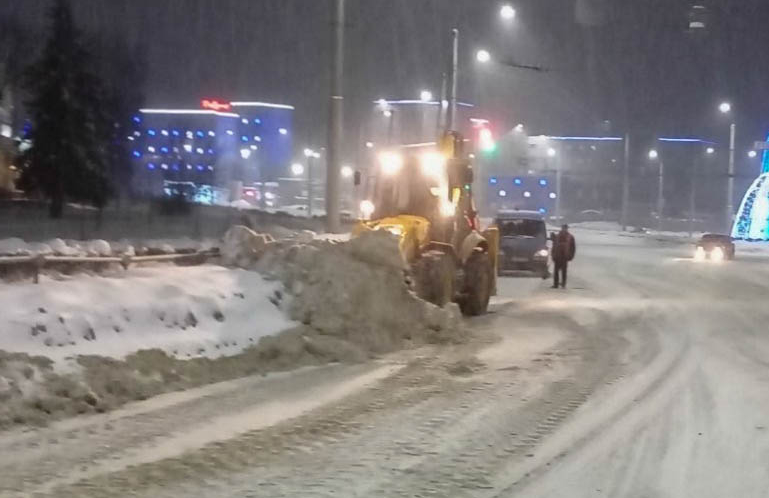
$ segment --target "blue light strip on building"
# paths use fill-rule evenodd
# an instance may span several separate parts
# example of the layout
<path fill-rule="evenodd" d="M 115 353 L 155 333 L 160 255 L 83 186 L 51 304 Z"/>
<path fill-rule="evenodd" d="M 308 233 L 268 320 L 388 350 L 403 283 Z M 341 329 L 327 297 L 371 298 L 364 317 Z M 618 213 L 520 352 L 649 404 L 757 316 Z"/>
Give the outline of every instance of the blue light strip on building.
<path fill-rule="evenodd" d="M 695 138 L 665 138 L 661 137 L 657 139 L 662 142 L 679 143 L 697 143 L 711 145 L 716 145 L 716 142 L 709 141 L 701 139 Z"/>
<path fill-rule="evenodd" d="M 384 101 L 380 99 L 372 102 L 375 104 L 381 105 L 383 103 L 387 105 L 429 105 L 433 106 L 442 104 L 438 101 L 426 101 L 410 99 L 402 100 L 384 100 Z M 462 102 L 457 102 L 458 107 L 459 106 L 472 108 L 475 105 L 471 104 Z"/>

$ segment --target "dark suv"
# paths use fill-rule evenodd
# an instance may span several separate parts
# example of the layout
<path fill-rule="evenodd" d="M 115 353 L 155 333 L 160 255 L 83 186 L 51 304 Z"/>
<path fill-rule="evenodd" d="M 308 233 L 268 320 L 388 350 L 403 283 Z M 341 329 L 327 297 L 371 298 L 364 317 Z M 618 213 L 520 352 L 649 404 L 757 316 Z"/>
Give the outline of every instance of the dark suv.
<path fill-rule="evenodd" d="M 500 234 L 500 251 L 498 265 L 500 275 L 510 271 L 522 270 L 535 272 L 545 278 L 549 276 L 548 262 L 549 252 L 547 246 L 547 231 L 544 217 L 539 212 L 529 211 L 500 211 L 497 215 L 495 222 Z"/>

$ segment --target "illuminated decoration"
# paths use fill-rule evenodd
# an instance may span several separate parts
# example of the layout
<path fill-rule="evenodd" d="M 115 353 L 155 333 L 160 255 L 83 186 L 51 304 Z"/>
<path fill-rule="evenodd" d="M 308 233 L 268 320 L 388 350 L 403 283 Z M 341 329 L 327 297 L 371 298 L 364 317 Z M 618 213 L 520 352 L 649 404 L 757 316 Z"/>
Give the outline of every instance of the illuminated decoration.
<path fill-rule="evenodd" d="M 170 135 L 169 134 L 168 130 L 163 129 L 162 131 L 161 129 L 161 135 L 166 136 Z"/>
<path fill-rule="evenodd" d="M 207 169 L 210 171 L 214 171 L 212 170 L 214 169 L 212 165 L 208 165 Z"/>
<path fill-rule="evenodd" d="M 203 131 L 199 130 L 197 130 L 196 133 L 197 136 L 202 138 L 203 136 L 204 138 L 204 134 Z"/>
<path fill-rule="evenodd" d="M 162 163 L 161 165 L 161 169 L 166 170 L 168 169 L 168 165 L 166 163 Z"/>
<path fill-rule="evenodd" d="M 515 178 L 514 180 L 514 184 L 519 186 L 522 185 L 522 180 L 519 178 Z"/>
<path fill-rule="evenodd" d="M 769 151 L 763 151 L 762 164 L 760 175 L 754 181 L 746 193 L 739 208 L 731 234 L 735 239 L 756 240 L 769 240 Z"/>
<path fill-rule="evenodd" d="M 258 125 L 261 124 L 261 119 L 257 118 L 254 118 L 253 122 Z"/>
<path fill-rule="evenodd" d="M 148 135 L 153 136 L 157 135 L 156 134 L 156 131 L 153 129 L 148 129 L 147 131 Z"/>
<path fill-rule="evenodd" d="M 216 135 L 216 134 L 213 130 L 209 130 L 208 133 L 209 136 L 211 137 L 215 137 Z"/>
<path fill-rule="evenodd" d="M 251 145 L 250 148 L 251 150 L 256 151 L 258 148 L 258 146 L 256 145 Z"/>
<path fill-rule="evenodd" d="M 205 169 L 203 165 L 198 165 L 197 168 L 198 171 L 203 171 Z"/>
<path fill-rule="evenodd" d="M 162 146 L 164 147 L 160 147 L 162 148 L 160 149 L 162 153 L 166 153 L 166 155 L 169 151 L 168 147 Z"/>
<path fill-rule="evenodd" d="M 152 163 L 148 163 L 147 166 L 148 169 L 153 170 L 155 169 L 155 165 Z"/>
<path fill-rule="evenodd" d="M 240 152 L 240 154 L 243 159 L 247 159 L 249 158 L 251 154 L 251 150 L 247 149 L 241 149 Z"/>
<path fill-rule="evenodd" d="M 204 152 L 203 148 L 200 148 L 200 147 L 196 149 L 196 152 L 199 154 L 203 154 Z"/>
<path fill-rule="evenodd" d="M 211 110 L 216 111 L 230 111 L 232 107 L 231 103 L 227 102 L 221 102 L 217 100 L 209 99 L 203 99 L 201 102 L 201 107 Z"/>
<path fill-rule="evenodd" d="M 240 117 L 238 114 L 211 110 L 187 109 L 153 109 L 145 108 L 138 111 L 144 114 L 171 114 L 204 115 L 215 115 L 223 117 L 229 117 L 236 118 Z"/>
<path fill-rule="evenodd" d="M 490 177 L 489 179 L 489 183 L 492 185 L 496 185 L 498 183 L 498 179 L 495 177 Z"/>
<path fill-rule="evenodd" d="M 129 141 L 133 141 L 136 139 L 132 136 L 128 136 L 127 139 Z"/>
<path fill-rule="evenodd" d="M 248 119 L 244 118 L 242 118 L 241 121 L 242 124 L 247 124 L 249 123 Z"/>
<path fill-rule="evenodd" d="M 260 136 L 257 135 L 253 137 L 254 141 L 259 142 L 263 141 L 262 140 Z"/>
<path fill-rule="evenodd" d="M 231 135 L 230 136 L 234 135 L 234 131 L 232 130 L 226 130 L 227 135 Z"/>
<path fill-rule="evenodd" d="M 288 131 L 286 128 L 279 128 L 279 130 L 278 130 L 281 135 L 287 135 Z"/>
<path fill-rule="evenodd" d="M 623 141 L 623 137 L 599 136 L 598 137 L 592 136 L 547 136 L 543 137 L 550 140 L 567 141 Z"/>
<path fill-rule="evenodd" d="M 132 154 L 133 154 L 133 156 L 137 158 L 141 157 L 141 152 L 134 150 Z"/>
<path fill-rule="evenodd" d="M 389 105 L 440 105 L 442 102 L 435 101 L 431 101 L 427 102 L 420 100 L 410 99 L 398 100 L 393 100 L 379 99 L 372 102 L 383 108 Z M 463 102 L 457 102 L 456 106 L 464 107 L 473 108 L 475 105 Z"/>
<path fill-rule="evenodd" d="M 137 124 L 141 122 L 141 118 L 138 116 L 133 116 L 132 121 L 133 119 L 133 122 L 137 123 Z"/>
<path fill-rule="evenodd" d="M 242 137 L 241 135 L 241 140 L 244 142 L 248 142 L 249 140 L 249 138 L 247 136 L 243 135 Z"/>
<path fill-rule="evenodd" d="M 212 155 L 214 154 L 214 150 L 212 148 L 208 148 L 207 151 L 208 154 Z"/>
<path fill-rule="evenodd" d="M 236 102 L 231 102 L 232 107 L 261 107 L 281 109 L 294 110 L 294 106 L 289 105 L 261 102 L 238 101 Z"/>
<path fill-rule="evenodd" d="M 140 137 L 141 135 L 142 134 L 138 131 L 134 131 L 134 133 L 133 133 L 135 137 Z"/>
<path fill-rule="evenodd" d="M 547 186 L 548 183 L 546 179 L 540 179 L 539 181 L 539 185 L 542 186 Z"/>
<path fill-rule="evenodd" d="M 716 144 L 713 142 L 697 138 L 667 138 L 663 137 L 658 139 L 658 140 L 662 142 L 677 143 L 698 143 L 712 145 Z"/>
<path fill-rule="evenodd" d="M 174 129 L 173 131 L 172 129 L 172 135 L 176 137 L 180 136 L 180 132 L 179 131 Z"/>
<path fill-rule="evenodd" d="M 186 166 L 187 170 L 191 170 L 192 169 L 192 165 L 191 164 L 187 164 Z"/>
<path fill-rule="evenodd" d="M 539 208 L 539 210 L 538 211 L 542 214 L 544 214 L 548 211 L 544 208 Z"/>

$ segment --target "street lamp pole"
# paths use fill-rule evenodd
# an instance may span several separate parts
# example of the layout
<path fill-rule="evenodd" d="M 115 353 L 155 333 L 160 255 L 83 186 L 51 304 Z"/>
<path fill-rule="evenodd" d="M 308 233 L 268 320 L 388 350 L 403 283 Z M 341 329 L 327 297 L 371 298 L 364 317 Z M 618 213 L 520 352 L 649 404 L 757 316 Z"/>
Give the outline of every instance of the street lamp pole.
<path fill-rule="evenodd" d="M 447 125 L 448 129 L 447 131 L 455 129 L 456 118 L 457 100 L 458 70 L 459 38 L 459 30 L 455 27 L 452 31 L 452 56 L 450 68 L 450 76 L 449 81 L 450 85 L 449 96 L 449 100 Z"/>
<path fill-rule="evenodd" d="M 308 214 L 308 218 L 312 219 L 313 211 L 313 155 L 308 155 L 307 160 L 307 195 L 308 203 L 307 208 Z"/>
<path fill-rule="evenodd" d="M 621 217 L 621 223 L 623 232 L 627 230 L 628 222 L 629 196 L 629 178 L 630 146 L 630 139 L 629 134 L 626 133 L 624 147 L 624 158 L 622 196 Z"/>
<path fill-rule="evenodd" d="M 696 188 L 697 174 L 699 169 L 698 166 L 699 157 L 692 163 L 691 180 L 690 187 L 689 210 L 689 229 L 688 231 L 690 239 L 693 236 L 695 219 L 696 203 Z"/>
<path fill-rule="evenodd" d="M 344 56 L 345 8 L 345 0 L 335 0 L 333 48 L 332 71 L 329 124 L 325 204 L 326 210 L 326 230 L 330 233 L 338 233 L 340 229 L 340 180 L 343 125 L 343 78 Z M 312 172 L 312 167 L 308 163 L 308 169 Z"/>
<path fill-rule="evenodd" d="M 731 123 L 730 128 L 729 153 L 729 157 L 727 185 L 727 204 L 726 202 L 727 227 L 728 233 L 731 233 L 734 213 L 734 187 L 735 165 L 735 149 L 736 127 L 736 123 Z"/>
<path fill-rule="evenodd" d="M 658 195 L 657 201 L 658 223 L 658 231 L 662 231 L 662 221 L 664 206 L 664 162 L 660 157 L 659 162 Z"/>

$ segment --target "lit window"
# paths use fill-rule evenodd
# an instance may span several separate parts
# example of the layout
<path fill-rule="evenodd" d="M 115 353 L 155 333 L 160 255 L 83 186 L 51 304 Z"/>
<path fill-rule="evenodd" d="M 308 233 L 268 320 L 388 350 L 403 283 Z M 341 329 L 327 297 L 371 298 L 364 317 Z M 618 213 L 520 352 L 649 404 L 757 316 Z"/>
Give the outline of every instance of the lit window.
<path fill-rule="evenodd" d="M 138 158 L 139 156 L 140 158 L 141 154 L 139 151 L 134 150 L 133 152 L 133 156 Z"/>
<path fill-rule="evenodd" d="M 155 165 L 152 163 L 148 163 L 147 166 L 148 169 L 153 170 L 155 169 Z"/>
<path fill-rule="evenodd" d="M 138 131 L 134 131 L 133 135 L 136 137 L 140 137 L 141 135 L 142 134 Z"/>
<path fill-rule="evenodd" d="M 165 147 L 161 147 L 161 152 L 164 153 L 168 153 L 169 151 L 169 149 L 168 148 L 164 146 Z"/>
<path fill-rule="evenodd" d="M 523 194 L 524 197 L 526 198 L 530 198 L 531 196 L 531 192 L 527 191 L 526 190 Z"/>
<path fill-rule="evenodd" d="M 147 131 L 148 135 L 153 136 L 157 135 L 154 129 L 148 129 Z"/>
<path fill-rule="evenodd" d="M 162 164 L 161 165 L 161 169 L 166 170 L 168 169 L 168 165 L 164 163 Z"/>
<path fill-rule="evenodd" d="M 496 177 L 492 177 L 489 179 L 489 183 L 492 185 L 496 185 L 498 182 L 497 178 Z"/>
<path fill-rule="evenodd" d="M 203 131 L 199 130 L 197 130 L 196 133 L 197 136 L 202 138 L 203 136 L 204 138 L 204 134 Z"/>
<path fill-rule="evenodd" d="M 196 152 L 199 154 L 203 154 L 204 152 L 203 148 L 200 148 L 200 147 L 196 149 Z"/>
<path fill-rule="evenodd" d="M 234 134 L 233 130 L 226 130 L 227 135 L 233 136 L 232 135 Z"/>
<path fill-rule="evenodd" d="M 168 130 L 163 129 L 162 131 L 161 129 L 161 135 L 166 136 L 170 135 L 169 134 Z"/>
<path fill-rule="evenodd" d="M 133 136 L 129 136 L 128 135 L 127 140 L 132 141 L 136 140 L 135 139 Z"/>
<path fill-rule="evenodd" d="M 540 179 L 539 181 L 539 185 L 542 186 L 547 186 L 548 183 L 546 179 Z"/>
<path fill-rule="evenodd" d="M 185 144 L 183 147 L 186 152 L 191 152 L 192 150 L 192 146 L 189 144 Z"/>
<path fill-rule="evenodd" d="M 279 128 L 279 130 L 278 130 L 281 135 L 287 135 L 288 131 L 286 128 Z"/>
<path fill-rule="evenodd" d="M 257 135 L 253 137 L 255 142 L 260 142 L 262 141 L 261 137 Z"/>
<path fill-rule="evenodd" d="M 181 133 L 177 130 L 172 130 L 172 132 L 173 136 L 174 136 L 178 137 L 180 134 Z"/>
<path fill-rule="evenodd" d="M 179 152 L 179 148 L 175 146 L 173 148 L 173 152 L 177 153 Z"/>
<path fill-rule="evenodd" d="M 502 197 L 506 197 L 507 193 L 505 190 L 500 190 L 498 193 L 499 196 Z"/>
<path fill-rule="evenodd" d="M 191 170 L 192 169 L 192 165 L 191 164 L 187 164 L 186 167 L 187 170 Z"/>
<path fill-rule="evenodd" d="M 215 137 L 216 134 L 215 133 L 213 130 L 209 130 L 208 133 L 209 136 L 211 137 Z"/>
<path fill-rule="evenodd" d="M 207 151 L 208 154 L 212 155 L 214 154 L 214 150 L 212 148 L 208 148 Z"/>
<path fill-rule="evenodd" d="M 155 148 L 152 146 L 148 146 L 147 148 L 148 152 L 153 153 L 155 153 Z"/>
<path fill-rule="evenodd" d="M 252 145 L 251 144 L 250 149 L 254 151 L 258 149 L 258 146 L 256 145 Z"/>
<path fill-rule="evenodd" d="M 249 140 L 247 136 L 243 135 L 242 137 L 241 135 L 241 140 L 244 142 L 248 142 Z"/>
<path fill-rule="evenodd" d="M 244 118 L 242 118 L 241 121 L 243 124 L 247 124 L 249 123 L 248 119 Z"/>
<path fill-rule="evenodd" d="M 515 178 L 514 180 L 514 184 L 517 185 L 522 185 L 522 180 L 519 178 Z"/>
<path fill-rule="evenodd" d="M 550 200 L 551 199 L 555 199 L 557 198 L 557 194 L 553 192 L 552 191 L 549 195 Z"/>
<path fill-rule="evenodd" d="M 188 130 L 187 130 L 185 134 L 186 138 L 191 139 L 193 138 L 193 134 L 192 131 Z"/>
<path fill-rule="evenodd" d="M 139 116 L 135 116 L 134 115 L 133 120 L 135 123 L 139 123 L 141 122 L 141 118 Z"/>
<path fill-rule="evenodd" d="M 255 123 L 253 124 L 261 124 L 261 119 L 257 118 L 254 118 L 253 122 Z"/>
<path fill-rule="evenodd" d="M 210 165 L 207 167 L 209 171 L 213 171 L 213 169 L 214 169 L 212 165 Z"/>
<path fill-rule="evenodd" d="M 542 214 L 544 214 L 548 211 L 544 208 L 539 208 L 539 212 Z"/>
<path fill-rule="evenodd" d="M 197 168 L 198 171 L 202 171 L 204 170 L 204 166 L 202 165 L 198 165 Z"/>

